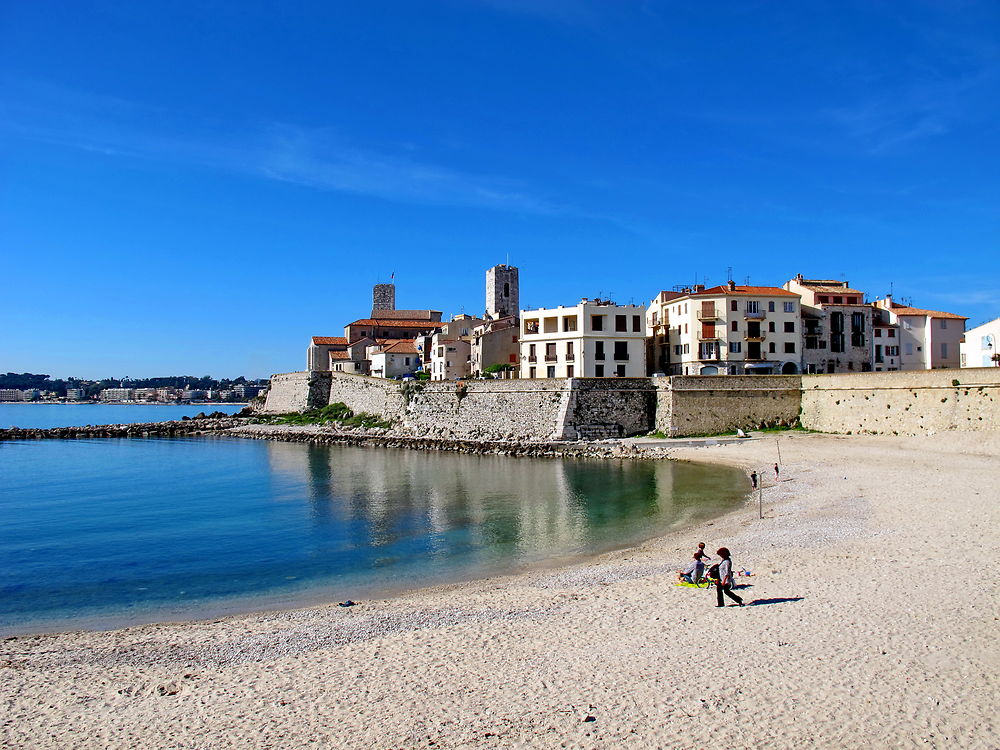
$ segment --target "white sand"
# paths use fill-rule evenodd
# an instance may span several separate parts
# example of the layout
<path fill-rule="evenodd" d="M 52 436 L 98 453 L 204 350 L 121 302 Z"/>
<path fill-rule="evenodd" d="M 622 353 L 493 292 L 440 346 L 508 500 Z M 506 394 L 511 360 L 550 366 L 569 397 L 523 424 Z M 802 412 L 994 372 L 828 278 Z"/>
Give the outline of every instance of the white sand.
<path fill-rule="evenodd" d="M 979 433 L 916 438 L 803 435 L 781 437 L 785 481 L 765 491 L 766 518 L 758 521 L 756 505 L 700 529 L 568 568 L 442 588 L 345 609 L 330 607 L 227 618 L 218 622 L 135 627 L 121 631 L 21 637 L 0 643 L 0 685 L 4 746 L 30 748 L 570 747 L 597 748 L 1000 747 L 1000 626 L 997 587 L 1000 558 L 1000 435 Z M 699 541 L 731 547 L 736 564 L 758 572 L 744 598 L 775 603 L 715 609 L 714 594 L 671 586 L 673 573 Z M 774 439 L 674 451 L 678 457 L 758 467 L 774 464 Z"/>

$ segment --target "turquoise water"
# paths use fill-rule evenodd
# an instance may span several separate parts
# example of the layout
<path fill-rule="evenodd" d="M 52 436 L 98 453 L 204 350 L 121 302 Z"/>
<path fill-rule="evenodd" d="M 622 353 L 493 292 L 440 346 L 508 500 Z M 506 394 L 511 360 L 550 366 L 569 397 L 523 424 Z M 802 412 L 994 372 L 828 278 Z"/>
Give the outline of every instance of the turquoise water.
<path fill-rule="evenodd" d="M 597 553 L 629 544 L 721 513 L 739 504 L 746 480 L 733 469 L 667 462 L 526 459 L 215 438 L 0 442 L 0 632 L 11 633 L 215 616 L 223 613 L 370 596 L 440 582 L 471 578 Z"/>
<path fill-rule="evenodd" d="M 102 404 L 44 404 L 26 403 L 22 404 L 0 404 L 0 427 L 40 428 L 116 424 L 132 424 L 178 420 L 185 416 L 191 417 L 202 412 L 209 414 L 218 410 L 232 415 L 244 408 L 245 404 L 209 404 L 175 405 L 140 404 L 130 405 Z"/>

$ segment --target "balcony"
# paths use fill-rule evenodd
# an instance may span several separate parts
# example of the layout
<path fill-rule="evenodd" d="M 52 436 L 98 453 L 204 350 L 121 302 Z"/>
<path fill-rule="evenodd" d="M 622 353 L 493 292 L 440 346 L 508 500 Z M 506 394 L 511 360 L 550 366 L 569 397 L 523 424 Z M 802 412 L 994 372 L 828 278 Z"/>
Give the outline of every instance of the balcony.
<path fill-rule="evenodd" d="M 710 309 L 702 309 L 697 311 L 697 320 L 714 320 L 720 317 L 718 313 L 715 308 Z"/>
<path fill-rule="evenodd" d="M 744 340 L 748 342 L 764 342 L 766 338 L 766 334 L 762 333 L 752 334 L 749 333 L 744 336 Z"/>
<path fill-rule="evenodd" d="M 569 352 L 566 356 L 566 361 L 571 362 L 575 361 L 575 354 Z"/>
<path fill-rule="evenodd" d="M 707 361 L 720 361 L 721 359 L 719 351 L 714 350 L 713 351 L 709 351 L 701 352 L 700 350 L 696 358 L 700 361 L 706 362 Z"/>
<path fill-rule="evenodd" d="M 762 352 L 756 355 L 753 355 L 749 353 L 746 355 L 745 360 L 749 362 L 763 361 L 767 361 L 767 357 L 766 353 Z"/>
<path fill-rule="evenodd" d="M 527 360 L 529 363 L 533 363 L 537 362 L 537 356 L 533 355 L 528 355 Z"/>
<path fill-rule="evenodd" d="M 629 357 L 628 353 L 618 353 L 614 355 L 614 361 L 628 361 Z"/>
<path fill-rule="evenodd" d="M 754 312 L 746 311 L 744 313 L 744 319 L 749 320 L 764 320 L 766 316 L 765 312 L 761 311 Z"/>
<path fill-rule="evenodd" d="M 544 358 L 545 363 L 546 362 L 556 362 L 559 360 L 558 359 L 557 355 L 551 355 L 547 354 Z"/>
<path fill-rule="evenodd" d="M 824 330 L 822 326 L 817 326 L 813 327 L 807 327 L 804 332 L 804 336 L 812 336 L 814 337 L 823 335 L 823 330 Z"/>
<path fill-rule="evenodd" d="M 720 340 L 720 336 L 715 333 L 709 334 L 705 332 L 699 332 L 697 337 L 699 341 L 705 342 L 718 341 Z"/>

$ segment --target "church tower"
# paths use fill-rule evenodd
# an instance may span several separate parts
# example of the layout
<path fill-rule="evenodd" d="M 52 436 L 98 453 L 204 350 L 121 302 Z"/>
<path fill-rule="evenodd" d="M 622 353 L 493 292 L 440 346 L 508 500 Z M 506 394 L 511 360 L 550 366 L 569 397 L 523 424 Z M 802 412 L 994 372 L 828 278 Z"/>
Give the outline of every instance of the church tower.
<path fill-rule="evenodd" d="M 395 304 L 395 285 L 392 283 L 382 283 L 374 285 L 373 290 L 372 317 L 376 319 L 378 311 L 393 311 L 396 309 Z"/>
<path fill-rule="evenodd" d="M 489 320 L 509 316 L 517 317 L 519 313 L 519 299 L 518 268 L 504 264 L 499 264 L 487 270 L 486 275 L 486 316 Z"/>

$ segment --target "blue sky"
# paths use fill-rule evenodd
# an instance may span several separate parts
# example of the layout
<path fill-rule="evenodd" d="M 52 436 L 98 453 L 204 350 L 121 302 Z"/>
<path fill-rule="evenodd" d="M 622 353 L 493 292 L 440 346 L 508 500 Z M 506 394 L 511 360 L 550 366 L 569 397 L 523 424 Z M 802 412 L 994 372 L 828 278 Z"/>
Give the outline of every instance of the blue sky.
<path fill-rule="evenodd" d="M 344 323 L 369 313 L 371 285 L 396 273 L 398 306 L 480 312 L 485 268 L 508 259 L 521 269 L 521 307 L 573 304 L 582 296 L 611 295 L 618 301 L 647 301 L 660 289 L 693 282 L 722 283 L 730 266 L 738 282 L 778 285 L 795 274 L 846 279 L 875 297 L 891 290 L 920 306 L 967 314 L 971 325 L 1000 315 L 1000 5 L 994 2 L 686 2 L 555 0 L 442 0 L 438 2 L 60 2 L 8 0 L 0 8 L 0 246 L 3 252 L 0 369 L 86 377 L 196 374 L 261 376 L 302 368 L 309 335 L 339 335 Z"/>

